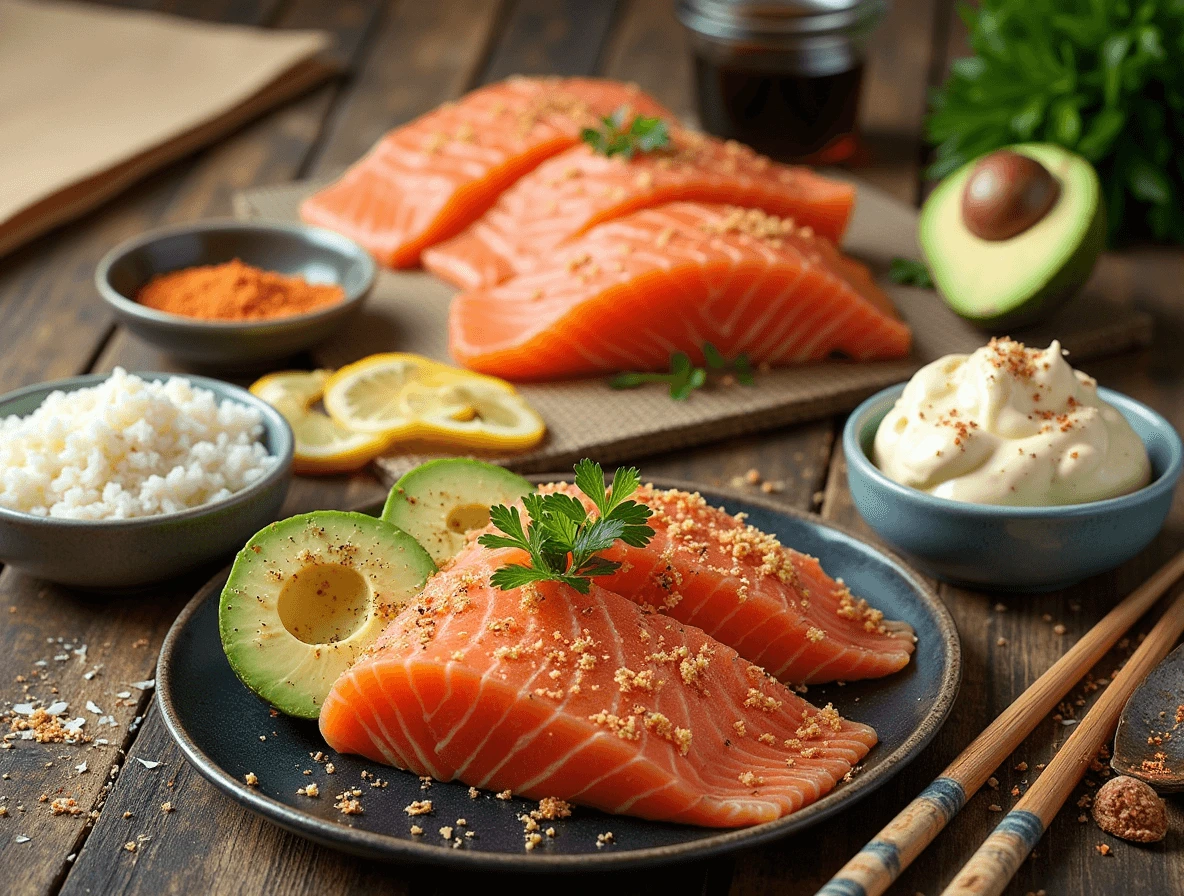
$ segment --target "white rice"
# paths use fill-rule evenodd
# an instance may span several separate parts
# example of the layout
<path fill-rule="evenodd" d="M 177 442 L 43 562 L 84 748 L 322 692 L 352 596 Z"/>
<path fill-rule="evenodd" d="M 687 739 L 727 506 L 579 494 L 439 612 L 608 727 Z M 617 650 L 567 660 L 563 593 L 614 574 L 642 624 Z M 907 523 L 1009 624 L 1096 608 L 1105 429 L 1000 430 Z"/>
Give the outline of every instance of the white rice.
<path fill-rule="evenodd" d="M 0 418 L 0 506 L 40 516 L 82 520 L 125 519 L 175 512 L 225 499 L 265 475 L 277 461 L 258 440 L 264 431 L 259 410 L 226 399 L 220 403 L 212 391 L 193 386 L 185 377 L 174 376 L 162 382 L 148 382 L 118 367 L 108 379 L 93 387 L 68 392 L 54 391 L 30 416 Z"/>

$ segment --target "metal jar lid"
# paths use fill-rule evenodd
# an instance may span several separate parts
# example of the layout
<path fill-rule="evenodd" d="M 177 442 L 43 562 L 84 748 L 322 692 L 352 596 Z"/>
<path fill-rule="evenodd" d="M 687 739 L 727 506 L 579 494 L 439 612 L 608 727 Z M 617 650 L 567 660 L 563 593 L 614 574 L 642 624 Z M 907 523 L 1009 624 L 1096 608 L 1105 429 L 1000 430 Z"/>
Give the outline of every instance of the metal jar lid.
<path fill-rule="evenodd" d="M 798 72 L 810 75 L 825 75 L 848 70 L 862 61 L 867 40 L 887 11 L 889 0 L 677 0 L 677 16 L 690 33 L 693 47 L 697 53 L 718 62 L 730 62 L 752 68 Z"/>

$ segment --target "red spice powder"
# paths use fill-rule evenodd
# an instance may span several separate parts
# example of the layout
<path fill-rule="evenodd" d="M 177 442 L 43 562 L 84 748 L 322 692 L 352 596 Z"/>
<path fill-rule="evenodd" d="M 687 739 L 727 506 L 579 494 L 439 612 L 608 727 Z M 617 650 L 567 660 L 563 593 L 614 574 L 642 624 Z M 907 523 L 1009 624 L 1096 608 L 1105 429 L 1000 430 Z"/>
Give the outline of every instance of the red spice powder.
<path fill-rule="evenodd" d="M 341 302 L 345 298 L 344 290 L 337 284 L 315 285 L 298 276 L 289 276 L 253 267 L 236 259 L 222 264 L 187 268 L 155 277 L 139 290 L 135 299 L 141 304 L 160 311 L 198 319 L 236 321 L 269 319 L 302 314 Z"/>

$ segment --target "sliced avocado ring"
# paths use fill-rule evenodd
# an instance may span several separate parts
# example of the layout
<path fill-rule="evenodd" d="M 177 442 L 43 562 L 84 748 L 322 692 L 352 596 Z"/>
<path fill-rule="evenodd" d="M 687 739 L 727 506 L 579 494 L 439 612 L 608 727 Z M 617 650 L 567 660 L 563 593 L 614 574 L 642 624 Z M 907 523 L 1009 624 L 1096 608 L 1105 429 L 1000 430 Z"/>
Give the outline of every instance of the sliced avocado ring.
<path fill-rule="evenodd" d="M 1088 160 L 1053 144 L 1020 144 L 1007 148 L 1039 161 L 1057 180 L 1060 187 L 1058 199 L 1046 215 L 1022 233 L 1004 240 L 989 241 L 974 235 L 962 219 L 962 197 L 965 183 L 979 160 L 967 164 L 944 179 L 925 202 L 920 218 L 919 239 L 935 283 L 947 303 L 959 316 L 992 330 L 1025 326 L 1043 319 L 1085 284 L 1105 244 L 1105 214 L 1098 177 Z"/>
<path fill-rule="evenodd" d="M 333 683 L 378 637 L 399 610 L 415 596 L 436 568 L 429 555 L 412 537 L 388 522 L 358 512 L 316 511 L 271 524 L 251 538 L 237 556 L 219 602 L 219 627 L 222 644 L 230 665 L 244 685 L 284 714 L 315 719 Z"/>
<path fill-rule="evenodd" d="M 465 546 L 465 532 L 484 527 L 489 521 L 489 507 L 498 504 L 511 504 L 535 489 L 529 481 L 496 465 L 465 458 L 449 458 L 427 462 L 408 472 L 392 487 L 381 517 L 413 536 L 438 564 L 456 555 Z"/>

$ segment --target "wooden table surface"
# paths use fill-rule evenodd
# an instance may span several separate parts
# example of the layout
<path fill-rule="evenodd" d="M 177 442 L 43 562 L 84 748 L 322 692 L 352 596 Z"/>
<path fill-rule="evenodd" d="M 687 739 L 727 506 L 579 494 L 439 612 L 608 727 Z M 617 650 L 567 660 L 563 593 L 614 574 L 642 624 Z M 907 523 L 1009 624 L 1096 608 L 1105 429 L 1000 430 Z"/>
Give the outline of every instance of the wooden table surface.
<path fill-rule="evenodd" d="M 476 85 L 517 73 L 598 74 L 637 82 L 678 113 L 691 113 L 690 63 L 669 0 L 127 0 L 132 4 L 209 20 L 276 27 L 328 29 L 347 75 L 279 109 L 197 156 L 172 166 L 86 217 L 0 261 L 0 391 L 89 371 L 176 369 L 165 359 L 115 325 L 90 282 L 96 262 L 111 245 L 148 227 L 230 213 L 232 193 L 246 187 L 334 173 L 361 155 L 384 131 Z M 168 737 L 146 691 L 118 700 L 129 683 L 151 678 L 162 637 L 201 577 L 136 596 L 99 598 L 69 592 L 4 569 L 0 581 L 0 707 L 30 694 L 82 704 L 89 698 L 115 716 L 116 726 L 87 729 L 109 743 L 70 747 L 12 740 L 0 754 L 0 867 L 8 894 L 307 894 L 321 896 L 450 892 L 490 885 L 488 878 L 373 864 L 330 851 L 283 832 L 228 800 L 190 769 Z M 653 890 L 745 896 L 810 894 L 1123 594 L 1178 548 L 1184 535 L 1184 508 L 1178 500 L 1166 531 L 1143 555 L 1116 571 L 1063 592 L 1037 596 L 991 596 L 941 586 L 962 635 L 965 673 L 958 705 L 940 735 L 916 762 L 872 798 L 806 834 L 724 860 L 619 876 L 504 880 L 501 884 L 638 894 Z M 857 173 L 909 203 L 922 195 L 920 128 L 926 93 L 964 48 L 965 35 L 949 0 L 897 0 L 872 49 L 861 117 L 869 158 Z M 1183 811 L 1171 803 L 1173 831 L 1162 845 L 1139 847 L 1105 836 L 1072 805 L 1061 813 L 1007 892 L 1013 894 L 1184 893 Z M 857 527 L 835 438 L 841 419 L 824 421 L 676 454 L 637 459 L 646 473 L 724 485 L 751 468 L 787 484 L 779 499 Z M 1103 260 L 1095 285 L 1154 314 L 1157 334 L 1149 350 L 1090 364 L 1089 372 L 1183 424 L 1184 252 L 1143 248 Z M 980 793 L 898 884 L 893 892 L 936 894 L 1072 730 L 1050 718 L 997 774 L 999 788 Z M 296 480 L 285 511 L 347 507 L 383 494 L 372 475 Z M 81 813 L 54 815 L 47 800 L 73 796 Z M 1121 651 L 1095 671 L 1107 677 L 1121 657 Z M 1083 706 L 1072 700 L 1065 711 L 1080 716 Z"/>

